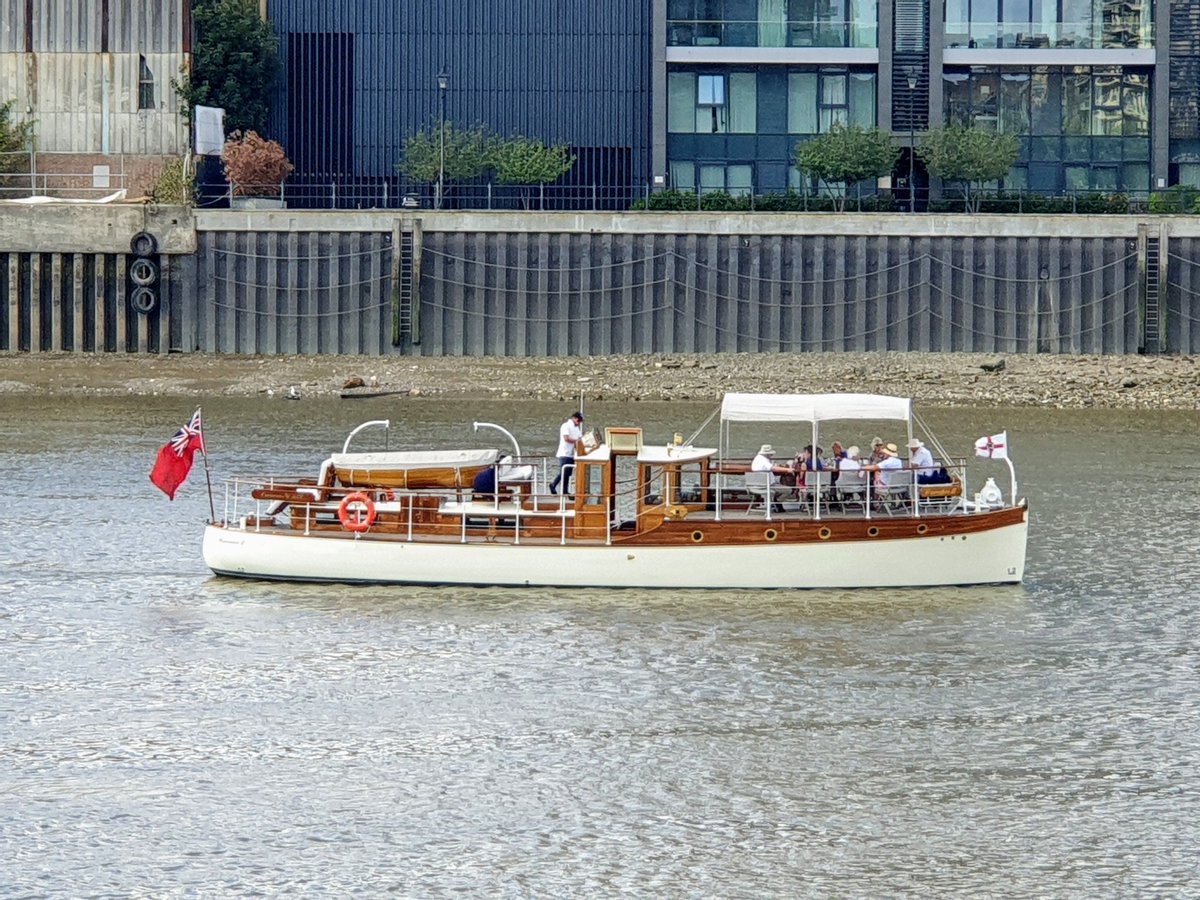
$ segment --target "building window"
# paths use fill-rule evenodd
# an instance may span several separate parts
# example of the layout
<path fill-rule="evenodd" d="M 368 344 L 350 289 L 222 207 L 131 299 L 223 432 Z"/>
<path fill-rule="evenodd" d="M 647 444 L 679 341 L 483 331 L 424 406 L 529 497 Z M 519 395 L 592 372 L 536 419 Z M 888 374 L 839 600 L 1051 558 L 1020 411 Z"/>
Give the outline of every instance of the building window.
<path fill-rule="evenodd" d="M 1110 190 L 1144 191 L 1148 189 L 1150 74 L 1147 70 L 1112 67 L 1038 67 L 1030 69 L 973 67 L 967 70 L 947 70 L 944 74 L 944 112 L 946 124 L 993 130 L 1022 137 L 1019 168 L 1024 168 L 1030 189 L 1039 191 Z M 1013 187 L 1012 179 L 1005 179 L 1005 187 Z"/>
<path fill-rule="evenodd" d="M 790 47 L 877 47 L 878 0 L 667 0 L 667 42 L 669 46 Z"/>
<path fill-rule="evenodd" d="M 1152 0 L 947 0 L 945 10 L 945 43 L 946 47 L 1017 48 L 1147 49 L 1153 47 Z"/>
<path fill-rule="evenodd" d="M 711 73 L 671 72 L 668 77 L 668 131 L 675 133 L 716 134 L 731 133 L 754 134 L 757 129 L 757 75 L 751 72 Z"/>
<path fill-rule="evenodd" d="M 721 75 L 699 74 L 697 78 L 697 105 L 703 107 L 723 107 L 725 103 L 725 78 Z"/>
<path fill-rule="evenodd" d="M 701 196 L 714 193 L 727 193 L 736 197 L 751 196 L 754 190 L 754 166 L 748 163 L 700 162 L 675 160 L 670 163 L 671 187 L 675 190 L 692 193 L 697 191 Z M 700 176 L 697 183 L 697 168 Z"/>
<path fill-rule="evenodd" d="M 155 109 L 154 77 L 148 66 L 144 56 L 139 56 L 138 110 Z"/>
<path fill-rule="evenodd" d="M 1149 136 L 1149 74 L 1143 71 L 1114 68 L 1071 67 L 1023 69 L 1006 67 L 1003 71 L 975 67 L 966 72 L 947 70 L 944 74 L 944 113 L 947 124 L 982 128 L 1020 135 Z"/>
<path fill-rule="evenodd" d="M 793 134 L 814 134 L 828 132 L 834 124 L 854 124 L 869 129 L 876 124 L 876 78 L 872 72 L 849 72 L 843 69 L 822 69 L 817 71 L 788 73 L 788 133 Z"/>

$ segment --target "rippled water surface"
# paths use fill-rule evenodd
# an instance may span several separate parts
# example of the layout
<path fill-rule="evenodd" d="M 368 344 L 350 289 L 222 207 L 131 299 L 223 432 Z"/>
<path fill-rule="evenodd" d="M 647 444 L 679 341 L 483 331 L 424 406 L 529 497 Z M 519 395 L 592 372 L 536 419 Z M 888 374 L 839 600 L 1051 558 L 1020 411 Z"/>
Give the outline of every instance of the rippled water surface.
<path fill-rule="evenodd" d="M 596 896 L 1200 896 L 1200 615 L 1197 611 L 1199 416 L 1118 412 L 930 411 L 925 416 L 952 449 L 1007 426 L 1033 519 L 1026 583 L 1021 587 L 853 592 L 682 592 L 357 588 L 241 582 L 210 577 L 200 558 L 200 531 L 209 509 L 200 465 L 173 505 L 146 481 L 155 452 L 192 411 L 177 399 L 38 401 L 0 396 L 0 470 L 8 508 L 0 526 L 0 888 L 2 896 L 356 894 L 591 897 Z M 392 446 L 474 440 L 466 423 L 482 418 L 512 427 L 528 452 L 552 451 L 561 405 L 212 399 L 205 407 L 213 477 L 258 471 L 311 471 L 359 420 L 385 416 L 403 424 Z M 589 424 L 648 424 L 647 436 L 691 431 L 711 410 L 707 406 L 589 405 Z M 798 439 L 780 430 L 742 438 L 793 447 Z M 976 465 L 971 479 L 994 473 L 1007 488 L 1007 470 Z"/>

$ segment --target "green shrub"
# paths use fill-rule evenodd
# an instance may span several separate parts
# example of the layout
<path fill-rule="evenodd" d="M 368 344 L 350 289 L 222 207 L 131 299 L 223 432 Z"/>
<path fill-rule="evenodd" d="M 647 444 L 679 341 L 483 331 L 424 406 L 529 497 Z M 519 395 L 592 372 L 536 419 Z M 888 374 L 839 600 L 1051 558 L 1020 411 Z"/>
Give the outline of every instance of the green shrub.
<path fill-rule="evenodd" d="M 1200 189 L 1189 185 L 1173 185 L 1165 190 L 1153 192 L 1150 196 L 1149 203 L 1150 212 L 1158 214 L 1176 214 L 1194 210 L 1200 197 Z"/>
<path fill-rule="evenodd" d="M 634 209 L 646 209 L 654 211 L 693 211 L 699 208 L 696 194 L 671 189 L 652 194 L 645 200 L 639 200 L 634 205 Z"/>
<path fill-rule="evenodd" d="M 706 211 L 749 211 L 753 209 L 751 196 L 733 196 L 726 192 L 719 191 L 705 194 L 701 197 L 700 208 Z"/>

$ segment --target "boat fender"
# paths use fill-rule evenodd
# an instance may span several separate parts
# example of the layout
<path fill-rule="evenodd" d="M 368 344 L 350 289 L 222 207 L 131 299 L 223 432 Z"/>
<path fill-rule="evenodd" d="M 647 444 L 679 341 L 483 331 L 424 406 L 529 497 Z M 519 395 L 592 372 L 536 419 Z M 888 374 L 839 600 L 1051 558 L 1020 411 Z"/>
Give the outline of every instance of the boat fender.
<path fill-rule="evenodd" d="M 368 495 L 362 492 L 354 492 L 343 498 L 338 509 L 338 517 L 341 524 L 346 530 L 356 533 L 366 532 L 374 523 L 376 519 L 376 508 L 374 503 Z"/>
<path fill-rule="evenodd" d="M 979 495 L 979 499 L 985 505 L 990 507 L 1003 506 L 1003 498 L 1002 491 L 995 482 L 993 478 L 989 477 Z"/>

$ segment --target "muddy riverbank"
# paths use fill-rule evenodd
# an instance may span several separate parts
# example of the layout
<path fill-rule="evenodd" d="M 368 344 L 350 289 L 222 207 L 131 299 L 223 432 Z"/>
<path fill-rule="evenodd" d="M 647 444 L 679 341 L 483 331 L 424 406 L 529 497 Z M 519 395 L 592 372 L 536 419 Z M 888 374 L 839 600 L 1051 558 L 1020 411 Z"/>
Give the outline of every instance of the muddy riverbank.
<path fill-rule="evenodd" d="M 50 354 L 0 354 L 0 392 L 36 395 L 79 394 L 169 396 L 322 396 L 379 391 L 417 396 L 498 397 L 570 400 L 583 392 L 592 400 L 716 399 L 728 391 L 805 392 L 844 391 L 889 393 L 910 396 L 926 406 L 1019 406 L 1200 409 L 1200 362 L 1192 356 L 1039 356 L 963 354 L 869 353 L 865 354 L 731 354 L 565 358 L 235 357 L 195 354 L 160 357 Z"/>

